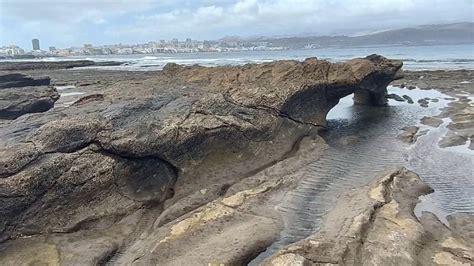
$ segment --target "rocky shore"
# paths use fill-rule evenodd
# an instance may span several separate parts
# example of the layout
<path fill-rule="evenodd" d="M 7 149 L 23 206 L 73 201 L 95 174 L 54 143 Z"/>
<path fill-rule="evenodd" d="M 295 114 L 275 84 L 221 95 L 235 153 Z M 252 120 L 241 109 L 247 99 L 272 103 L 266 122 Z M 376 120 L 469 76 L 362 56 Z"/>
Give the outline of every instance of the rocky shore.
<path fill-rule="evenodd" d="M 406 72 L 404 78 L 394 82 L 394 85 L 408 89 L 408 90 L 417 87 L 423 90 L 435 89 L 449 96 L 451 101 L 442 111 L 439 115 L 432 117 L 425 117 L 420 123 L 434 127 L 438 127 L 443 123 L 443 119 L 447 119 L 447 127 L 449 130 L 443 138 L 439 142 L 439 146 L 444 147 L 466 145 L 472 150 L 474 150 L 474 108 L 473 104 L 474 86 L 474 71 L 470 70 L 461 70 L 457 71 L 426 71 Z M 426 99 L 423 105 L 427 105 L 434 99 Z"/>
<path fill-rule="evenodd" d="M 432 192 L 431 188 L 421 181 L 415 173 L 400 168 L 390 171 L 378 178 L 368 187 L 342 195 L 335 207 L 328 213 L 321 229 L 315 234 L 284 249 L 265 261 L 263 265 L 317 265 L 324 264 L 347 265 L 470 265 L 473 261 L 473 226 L 474 216 L 465 214 L 458 214 L 448 217 L 451 227 L 447 228 L 432 214 L 427 212 L 419 219 L 412 213 L 419 196 Z"/>
<path fill-rule="evenodd" d="M 0 67 L 0 71 L 15 71 L 38 70 L 46 70 L 69 69 L 79 67 L 93 66 L 97 67 L 98 66 L 117 66 L 123 63 L 111 61 L 97 62 L 89 60 L 77 60 L 75 61 L 49 61 L 27 62 L 14 62 L 16 61 L 1 62 Z"/>
<path fill-rule="evenodd" d="M 58 69 L 54 66 L 35 69 L 25 68 L 14 76 L 12 66 L 0 75 L 1 95 L 7 99 L 43 99 L 29 91 L 44 87 L 53 105 L 39 112 L 26 111 L 0 120 L 0 215 L 0 264 L 121 265 L 173 265 L 221 263 L 232 265 L 247 264 L 278 238 L 283 226 L 283 217 L 274 207 L 305 177 L 296 170 L 322 156 L 329 147 L 319 134 L 327 127 L 326 115 L 342 98 L 353 93 L 355 104 L 382 106 L 386 104 L 387 87 L 392 81 L 402 78 L 401 62 L 374 55 L 337 64 L 310 58 L 303 62 L 281 61 L 256 65 L 210 68 L 169 64 L 160 72 L 131 72 Z M 327 217 L 323 229 L 308 238 L 287 247 L 263 262 L 270 265 L 355 264 L 412 263 L 431 264 L 472 263 L 473 228 L 468 227 L 473 215 L 454 215 L 449 219 L 453 226 L 448 228 L 427 212 L 420 221 L 412 214 L 419 196 L 431 191 L 414 173 L 400 167 L 375 180 L 371 186 L 343 196 Z M 67 85 L 81 92 L 66 100 L 57 98 L 58 94 L 66 95 Z M 45 75 L 49 76 L 48 83 L 36 87 L 22 81 L 35 82 Z M 413 74 L 408 73 L 397 85 L 407 81 Z"/>

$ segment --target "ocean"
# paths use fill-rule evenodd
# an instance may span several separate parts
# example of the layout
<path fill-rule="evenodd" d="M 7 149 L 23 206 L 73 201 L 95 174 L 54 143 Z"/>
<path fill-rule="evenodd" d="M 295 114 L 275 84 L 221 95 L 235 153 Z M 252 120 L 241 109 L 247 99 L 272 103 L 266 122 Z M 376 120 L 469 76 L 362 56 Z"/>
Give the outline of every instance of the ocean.
<path fill-rule="evenodd" d="M 211 53 L 204 52 L 200 53 L 158 54 L 109 55 L 107 56 L 82 56 L 59 58 L 47 58 L 32 60 L 20 60 L 23 61 L 46 61 L 77 60 L 86 59 L 96 61 L 120 61 L 125 65 L 117 66 L 99 67 L 102 69 L 143 70 L 141 71 L 154 70 L 160 70 L 168 63 L 174 63 L 188 65 L 198 64 L 205 66 L 238 65 L 250 63 L 255 63 L 270 62 L 276 60 L 303 60 L 309 57 L 315 57 L 333 62 L 343 62 L 356 57 L 364 57 L 371 54 L 376 53 L 392 59 L 401 59 L 404 63 L 404 69 L 409 70 L 442 70 L 465 69 L 474 69 L 474 45 L 446 45 L 442 46 L 415 46 L 377 47 L 349 48 L 332 48 L 304 50 L 260 51 L 247 51 Z"/>

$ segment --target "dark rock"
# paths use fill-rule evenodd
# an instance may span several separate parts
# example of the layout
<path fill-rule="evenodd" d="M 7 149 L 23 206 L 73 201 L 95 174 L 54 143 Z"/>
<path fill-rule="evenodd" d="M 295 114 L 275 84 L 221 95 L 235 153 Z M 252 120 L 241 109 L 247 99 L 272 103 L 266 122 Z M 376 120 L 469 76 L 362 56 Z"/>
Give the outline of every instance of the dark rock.
<path fill-rule="evenodd" d="M 8 74 L 0 74 L 0 89 L 7 88 L 19 87 L 32 86 L 45 86 L 50 85 L 50 78 L 48 77 L 32 77 L 28 76 L 18 73 L 10 73 Z"/>
<path fill-rule="evenodd" d="M 0 89 L 0 119 L 15 119 L 20 116 L 29 113 L 36 113 L 45 112 L 52 108 L 54 104 L 59 98 L 59 94 L 55 88 L 46 86 L 37 86 L 33 87 L 26 87 L 18 88 Z"/>
<path fill-rule="evenodd" d="M 410 90 L 416 89 L 416 87 L 411 85 L 406 88 Z"/>
<path fill-rule="evenodd" d="M 113 223 L 114 219 L 148 206 L 167 206 L 212 185 L 224 187 L 237 182 L 247 175 L 279 160 L 292 150 L 301 138 L 313 134 L 326 125 L 326 115 L 342 98 L 353 93 L 362 94 L 367 91 L 368 100 L 359 103 L 379 105 L 385 100 L 386 86 L 400 74 L 401 62 L 377 56 L 336 64 L 314 59 L 303 61 L 283 61 L 253 65 L 210 68 L 169 64 L 163 70 L 137 82 L 129 78 L 101 89 L 100 94 L 84 98 L 67 108 L 55 108 L 45 113 L 22 116 L 0 128 L 2 161 L 8 166 L 0 169 L 0 212 L 1 220 L 0 239 L 22 235 L 56 232 L 71 232 L 105 220 Z M 195 199 L 200 203 L 220 196 L 214 194 Z M 181 213 L 177 210 L 169 213 L 168 220 Z M 218 188 L 208 193 L 220 193 Z"/>
<path fill-rule="evenodd" d="M 405 100 L 405 98 L 400 96 L 396 94 L 395 94 L 391 93 L 393 94 L 388 94 L 386 97 L 389 99 L 393 99 L 400 102 L 404 102 Z"/>
<path fill-rule="evenodd" d="M 108 61 L 110 62 L 96 62 L 89 60 L 77 60 L 73 61 L 66 61 L 44 62 L 0 62 L 0 71 L 14 71 L 33 70 L 50 69 L 48 70 L 57 69 L 68 69 L 77 67 L 94 66 L 115 66 L 123 64 L 119 62 Z"/>
<path fill-rule="evenodd" d="M 434 127 L 438 127 L 443 123 L 442 119 L 435 117 L 428 117 L 426 116 L 422 118 L 420 122 L 425 125 L 426 125 Z"/>
<path fill-rule="evenodd" d="M 417 102 L 419 103 L 421 107 L 426 107 L 424 108 L 428 107 L 429 101 L 426 99 L 419 99 Z"/>
<path fill-rule="evenodd" d="M 408 95 L 404 95 L 402 96 L 409 104 L 413 104 L 414 103 L 413 99 L 409 96 Z"/>
<path fill-rule="evenodd" d="M 414 126 L 410 126 L 402 128 L 403 132 L 399 135 L 398 134 L 398 139 L 406 143 L 412 144 L 412 143 L 416 142 L 417 138 L 417 135 L 416 135 L 419 129 L 418 127 Z"/>
<path fill-rule="evenodd" d="M 468 139 L 466 137 L 459 135 L 458 135 L 452 131 L 448 131 L 448 132 L 438 143 L 441 148 L 443 148 L 455 146 L 465 145 Z"/>

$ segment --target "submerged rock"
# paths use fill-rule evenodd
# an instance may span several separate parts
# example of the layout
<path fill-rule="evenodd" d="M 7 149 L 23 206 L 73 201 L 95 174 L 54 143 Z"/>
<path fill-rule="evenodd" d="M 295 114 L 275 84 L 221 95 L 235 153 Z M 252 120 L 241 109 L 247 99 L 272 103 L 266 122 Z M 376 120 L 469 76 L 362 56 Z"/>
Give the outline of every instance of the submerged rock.
<path fill-rule="evenodd" d="M 461 135 L 459 135 L 452 131 L 448 131 L 448 133 L 444 136 L 441 139 L 438 143 L 441 148 L 443 148 L 455 146 L 465 145 L 468 140 L 469 139 Z"/>
<path fill-rule="evenodd" d="M 413 99 L 409 96 L 408 95 L 404 95 L 402 96 L 409 104 L 413 104 L 414 103 Z"/>
<path fill-rule="evenodd" d="M 438 127 L 443 123 L 442 119 L 441 119 L 437 117 L 428 117 L 426 116 L 422 118 L 420 122 L 425 125 L 427 125 L 433 127 Z"/>
<path fill-rule="evenodd" d="M 405 98 L 393 93 L 392 94 L 388 94 L 387 97 L 389 99 L 393 99 L 400 102 L 404 102 L 405 100 Z"/>
<path fill-rule="evenodd" d="M 428 107 L 429 102 L 428 99 L 424 98 L 425 99 L 419 99 L 418 102 L 421 107 Z"/>
<path fill-rule="evenodd" d="M 419 129 L 419 127 L 415 126 L 408 126 L 403 128 L 402 127 L 403 132 L 402 133 L 398 135 L 398 139 L 406 143 L 412 144 L 412 143 L 416 142 L 417 138 L 417 134 Z"/>

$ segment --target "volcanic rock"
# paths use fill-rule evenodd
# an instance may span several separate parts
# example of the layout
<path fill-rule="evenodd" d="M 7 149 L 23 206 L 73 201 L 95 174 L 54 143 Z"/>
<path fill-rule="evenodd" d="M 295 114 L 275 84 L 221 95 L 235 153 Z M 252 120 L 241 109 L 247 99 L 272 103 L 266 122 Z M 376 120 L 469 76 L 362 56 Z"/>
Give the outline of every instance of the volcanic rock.
<path fill-rule="evenodd" d="M 52 108 L 54 104 L 59 98 L 59 94 L 55 88 L 47 86 L 36 86 L 32 87 L 13 88 L 5 89 L 0 89 L 0 119 L 15 119 L 20 116 L 29 113 L 36 113 L 45 112 Z"/>
<path fill-rule="evenodd" d="M 76 60 L 74 61 L 62 61 L 40 62 L 4 62 L 0 63 L 0 71 L 16 71 L 33 70 L 50 69 L 48 70 L 55 69 L 68 69 L 77 67 L 96 66 L 115 66 L 120 65 L 123 63 L 110 61 L 104 62 L 96 62 L 89 60 Z"/>
<path fill-rule="evenodd" d="M 398 135 L 398 139 L 406 143 L 412 144 L 412 143 L 416 142 L 417 138 L 417 135 L 419 128 L 415 126 L 410 126 L 402 128 L 403 132 L 402 133 Z"/>
<path fill-rule="evenodd" d="M 442 119 L 435 117 L 428 117 L 426 116 L 422 118 L 420 122 L 425 125 L 427 125 L 433 127 L 438 127 L 443 123 Z"/>
<path fill-rule="evenodd" d="M 23 74 L 17 73 L 8 73 L 4 74 L 0 74 L 0 89 L 7 88 L 19 87 L 32 86 L 45 86 L 50 85 L 50 78 L 48 77 L 33 77 L 27 76 Z"/>
<path fill-rule="evenodd" d="M 387 97 L 389 99 L 393 99 L 400 102 L 404 102 L 405 100 L 405 98 L 393 93 L 392 94 L 388 94 Z"/>
<path fill-rule="evenodd" d="M 375 180 L 368 190 L 361 190 L 344 195 L 329 212 L 319 231 L 311 236 L 293 244 L 264 261 L 263 265 L 281 265 L 282 260 L 287 265 L 303 265 L 326 264 L 349 265 L 471 265 L 474 254 L 472 222 L 474 218 L 473 214 L 456 214 L 447 217 L 451 224 L 449 228 L 438 220 L 436 216 L 425 211 L 419 219 L 412 213 L 418 201 L 418 197 L 433 191 L 414 173 L 402 168 L 389 172 L 385 175 Z"/>
<path fill-rule="evenodd" d="M 303 61 L 283 61 L 254 65 L 210 68 L 169 64 L 154 76 L 137 82 L 124 80 L 98 90 L 96 96 L 82 100 L 66 108 L 54 108 L 47 112 L 21 116 L 0 128 L 1 145 L 0 154 L 0 239 L 17 239 L 23 235 L 73 234 L 82 230 L 97 229 L 93 235 L 104 237 L 103 228 L 122 230 L 112 226 L 118 221 L 145 208 L 151 208 L 150 214 L 153 218 L 168 209 L 160 224 L 174 222 L 181 216 L 222 196 L 236 183 L 289 156 L 303 138 L 314 135 L 326 125 L 326 114 L 344 97 L 354 92 L 357 103 L 379 105 L 386 101 L 386 85 L 400 76 L 401 62 L 378 56 L 371 56 L 337 64 L 314 59 Z M 205 212 L 176 227 L 167 226 L 173 231 L 171 237 L 187 225 L 200 224 L 208 219 L 228 217 L 239 200 L 225 203 L 210 214 Z M 279 224 L 271 219 L 257 216 L 253 222 L 268 227 L 269 232 L 261 232 L 265 242 L 246 247 L 254 252 L 273 240 Z M 241 225 L 241 231 L 256 235 L 253 225 L 246 223 L 253 215 L 239 212 L 235 225 Z M 118 246 L 127 234 L 123 233 L 112 242 Z M 94 251 L 101 242 L 92 241 L 88 243 Z M 221 243 L 219 239 L 207 239 L 218 247 Z M 16 245 L 16 252 L 28 251 Z M 99 256 L 107 258 L 111 249 Z M 153 262 L 153 255 L 145 261 Z M 242 197 L 251 197 L 252 191 Z M 164 227 L 159 233 L 167 232 Z"/>

